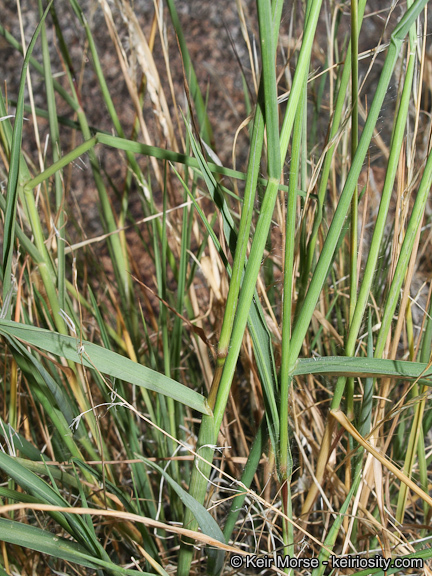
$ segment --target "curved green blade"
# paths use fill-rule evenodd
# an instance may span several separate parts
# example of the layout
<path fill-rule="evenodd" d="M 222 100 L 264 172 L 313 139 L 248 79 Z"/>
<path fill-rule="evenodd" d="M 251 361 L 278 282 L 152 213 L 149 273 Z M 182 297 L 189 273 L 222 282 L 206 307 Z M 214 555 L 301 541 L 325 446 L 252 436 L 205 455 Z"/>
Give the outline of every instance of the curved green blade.
<path fill-rule="evenodd" d="M 169 397 L 204 414 L 212 414 L 207 402 L 203 396 L 172 379 L 151 369 L 136 363 L 129 359 L 95 344 L 85 341 L 81 342 L 76 338 L 27 325 L 5 320 L 0 320 L 0 333 L 14 337 L 43 350 L 83 365 L 88 368 L 92 368 L 110 376 L 145 388 Z"/>
<path fill-rule="evenodd" d="M 425 384 L 432 386 L 432 367 L 425 363 L 383 359 L 346 357 L 335 357 L 330 357 L 299 359 L 293 371 L 293 376 L 308 374 L 323 374 L 337 376 L 356 377 L 382 377 L 414 379 L 421 378 Z"/>

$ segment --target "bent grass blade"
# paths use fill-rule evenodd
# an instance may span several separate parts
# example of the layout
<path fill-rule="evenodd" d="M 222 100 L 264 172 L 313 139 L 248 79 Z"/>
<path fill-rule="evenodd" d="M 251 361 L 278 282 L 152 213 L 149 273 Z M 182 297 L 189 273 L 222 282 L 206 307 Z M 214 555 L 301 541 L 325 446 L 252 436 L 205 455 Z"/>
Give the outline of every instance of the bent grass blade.
<path fill-rule="evenodd" d="M 164 395 L 207 415 L 211 414 L 207 401 L 203 396 L 170 378 L 152 370 L 114 352 L 92 343 L 84 341 L 82 342 L 83 352 L 77 351 L 77 342 L 75 338 L 46 330 L 10 321 L 0 320 L 0 332 L 19 339 L 28 344 L 77 363 L 82 363 L 85 367 L 95 369 L 112 377 L 120 379 Z"/>

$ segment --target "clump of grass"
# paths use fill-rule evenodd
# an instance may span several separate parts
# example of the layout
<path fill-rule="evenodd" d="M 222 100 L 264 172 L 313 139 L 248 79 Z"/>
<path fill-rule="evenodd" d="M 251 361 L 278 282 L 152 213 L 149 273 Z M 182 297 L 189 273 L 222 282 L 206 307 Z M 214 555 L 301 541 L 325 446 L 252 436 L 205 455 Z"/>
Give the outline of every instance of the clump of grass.
<path fill-rule="evenodd" d="M 250 145 L 245 167 L 220 163 L 217 138 L 213 132 L 212 88 L 204 95 L 174 1 L 157 2 L 147 27 L 127 0 L 95 6 L 107 29 L 101 48 L 89 15 L 76 0 L 70 0 L 66 19 L 56 4 L 39 5 L 39 25 L 28 47 L 0 25 L 5 41 L 25 56 L 15 101 L 10 90 L 0 92 L 0 137 L 5 193 L 0 196 L 3 231 L 1 336 L 4 345 L 0 506 L 1 574 L 66 574 L 231 573 L 233 555 L 281 558 L 286 573 L 324 574 L 329 556 L 360 555 L 430 559 L 428 543 L 431 505 L 428 471 L 432 420 L 427 409 L 432 373 L 428 193 L 431 187 L 430 114 L 421 107 L 427 102 L 427 0 L 409 1 L 396 19 L 393 6 L 384 6 L 385 26 L 373 49 L 361 54 L 363 27 L 368 14 L 366 0 L 324 10 L 319 0 L 296 4 L 290 19 L 282 0 L 258 0 L 256 19 L 236 3 L 250 69 L 239 67 L 244 89 L 243 130 Z M 102 48 L 116 55 L 133 117 L 129 120 L 100 57 Z M 109 119 L 109 129 L 95 125 L 85 95 L 90 69 Z M 86 198 L 73 196 L 81 178 L 95 193 L 93 223 L 83 214 Z M 85 44 L 82 62 L 76 62 L 64 25 L 71 21 Z M 35 107 L 35 77 L 43 78 L 45 108 Z M 382 108 L 391 105 L 394 114 L 380 137 Z M 319 559 L 315 566 L 289 564 L 294 557 Z M 85 158 L 88 168 L 84 174 L 70 168 Z M 34 142 L 23 122 L 27 115 L 34 125 Z M 391 83 L 397 98 L 386 103 Z M 249 35 L 249 28 L 258 30 L 257 45 Z M 394 568 L 366 573 L 395 573 Z"/>

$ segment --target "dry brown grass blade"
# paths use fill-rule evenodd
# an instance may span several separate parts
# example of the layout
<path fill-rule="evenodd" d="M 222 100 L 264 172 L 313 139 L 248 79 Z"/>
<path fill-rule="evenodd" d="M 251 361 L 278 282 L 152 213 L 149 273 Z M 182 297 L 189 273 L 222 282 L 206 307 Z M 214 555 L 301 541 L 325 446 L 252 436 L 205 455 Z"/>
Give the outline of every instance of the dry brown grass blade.
<path fill-rule="evenodd" d="M 149 130 L 145 121 L 140 101 L 139 90 L 135 80 L 131 77 L 129 63 L 126 53 L 123 47 L 116 27 L 114 21 L 113 15 L 110 6 L 106 0 L 100 0 L 100 4 L 103 10 L 109 34 L 115 47 L 124 78 L 126 84 L 138 118 L 140 127 L 145 143 L 149 145 L 153 145 L 153 141 L 150 136 Z M 159 168 L 158 161 L 151 156 L 150 160 L 157 179 L 163 190 L 163 177 Z"/>
<path fill-rule="evenodd" d="M 127 0 L 120 0 L 117 4 L 128 27 L 131 47 L 135 53 L 138 62 L 146 78 L 147 84 L 147 90 L 150 96 L 155 115 L 159 123 L 161 129 L 167 142 L 167 147 L 178 152 L 178 146 L 169 108 L 153 56 L 134 11 Z"/>
<path fill-rule="evenodd" d="M 197 354 L 197 358 L 200 365 L 202 375 L 206 384 L 206 390 L 210 390 L 213 374 L 213 369 L 211 364 L 207 345 L 199 338 L 190 340 Z M 200 312 L 195 286 L 191 285 L 189 292 L 190 300 L 195 317 L 196 326 L 203 330 L 203 318 L 210 313 L 213 302 L 213 298 L 211 296 L 208 311 L 204 317 L 200 316 Z"/>
<path fill-rule="evenodd" d="M 339 410 L 331 410 L 330 413 L 333 417 L 344 429 L 350 433 L 352 437 L 368 451 L 375 458 L 386 468 L 397 477 L 400 481 L 404 483 L 416 494 L 430 506 L 432 506 L 432 498 L 427 494 L 402 472 L 398 468 L 361 436 L 343 412 Z"/>
<path fill-rule="evenodd" d="M 117 521 L 125 521 L 140 523 L 152 528 L 160 529 L 193 539 L 206 545 L 212 546 L 225 551 L 250 557 L 253 553 L 223 543 L 203 533 L 190 530 L 181 527 L 168 524 L 149 518 L 137 515 L 132 513 L 115 510 L 98 509 L 82 507 L 63 507 L 44 504 L 16 503 L 18 504 L 5 505 L 0 507 L 0 515 L 5 515 L 10 512 L 27 509 L 28 510 L 50 512 L 58 512 L 70 514 L 98 516 L 112 518 Z M 331 553 L 332 551 L 327 548 L 324 544 L 310 535 L 303 529 L 294 523 L 304 534 L 310 536 L 313 541 L 321 547 Z M 286 518 L 279 510 L 263 501 L 266 506 L 275 511 Z"/>
<path fill-rule="evenodd" d="M 320 489 L 324 477 L 328 459 L 330 457 L 332 445 L 332 439 L 334 428 L 334 422 L 332 418 L 328 418 L 324 434 L 322 441 L 315 474 L 315 480 L 310 488 L 302 509 L 302 516 L 307 516 L 311 510 L 313 503 L 314 503 Z"/>
<path fill-rule="evenodd" d="M 14 511 L 27 509 L 28 510 L 50 512 L 58 512 L 70 514 L 83 515 L 100 516 L 108 518 L 112 518 L 116 521 L 128 521 L 143 524 L 151 528 L 161 529 L 168 532 L 184 536 L 190 538 L 207 545 L 213 546 L 225 551 L 246 556 L 252 554 L 241 549 L 223 543 L 205 534 L 165 523 L 131 513 L 114 510 L 110 510 L 79 507 L 63 507 L 46 504 L 37 504 L 19 503 L 0 507 L 0 514 L 4 515 Z"/>

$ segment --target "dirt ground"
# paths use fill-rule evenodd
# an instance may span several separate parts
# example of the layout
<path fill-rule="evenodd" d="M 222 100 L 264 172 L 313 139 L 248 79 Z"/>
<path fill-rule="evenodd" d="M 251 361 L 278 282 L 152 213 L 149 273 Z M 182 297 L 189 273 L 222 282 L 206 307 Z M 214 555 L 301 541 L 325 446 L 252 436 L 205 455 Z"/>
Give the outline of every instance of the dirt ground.
<path fill-rule="evenodd" d="M 236 128 L 245 117 L 244 97 L 239 62 L 242 64 L 248 83 L 252 89 L 248 52 L 241 31 L 235 2 L 231 0 L 212 1 L 182 0 L 175 3 L 203 95 L 209 93 L 208 106 L 215 138 L 215 147 L 224 164 L 230 164 L 233 136 Z M 83 102 L 90 124 L 101 129 L 111 129 L 108 113 L 101 104 L 100 91 L 87 53 L 84 33 L 66 0 L 56 3 L 65 39 L 77 74 L 82 76 L 82 92 Z M 126 132 L 131 129 L 134 113 L 111 40 L 108 35 L 102 10 L 95 0 L 85 0 L 81 4 L 92 29 L 114 103 L 119 105 L 122 121 Z M 389 25 L 385 28 L 392 2 L 374 0 L 367 3 L 366 16 L 360 36 L 360 52 L 373 49 L 382 37 L 383 42 L 389 41 L 389 33 L 406 8 L 406 2 L 398 2 L 391 13 Z M 1 37 L 0 46 L 2 56 L 1 71 L 2 82 L 7 84 L 9 98 L 16 97 L 22 57 Z M 323 5 L 311 71 L 323 70 L 331 13 L 326 0 Z M 302 2 L 285 2 L 281 28 L 281 51 L 289 55 L 289 31 L 301 25 Z M 184 107 L 182 69 L 177 44 L 172 29 L 168 26 L 167 30 L 170 64 L 179 106 Z M 1 20 L 6 29 L 19 39 L 20 31 L 15 0 L 4 0 Z M 21 6 L 24 31 L 27 44 L 37 24 L 38 16 L 34 2 L 23 0 Z M 149 0 L 134 2 L 134 10 L 145 33 L 150 29 L 154 13 L 154 4 Z M 258 41 L 255 4 L 252 0 L 242 1 L 249 28 L 248 32 L 252 43 Z M 383 60 L 383 56 L 378 56 L 362 92 L 372 97 Z M 36 105 L 46 107 L 43 83 L 36 73 L 32 73 Z M 166 82 L 165 66 L 159 40 L 157 36 L 154 51 L 162 82 Z M 341 19 L 338 37 L 341 43 L 349 32 L 350 20 L 348 6 Z M 60 75 L 62 71 L 57 46 L 52 45 L 52 66 Z M 370 62 L 370 57 L 360 62 L 360 75 L 364 77 Z M 286 83 L 282 77 L 279 90 L 283 91 Z M 40 50 L 36 47 L 35 56 L 40 60 Z M 53 37 L 52 30 L 48 27 L 49 37 Z M 127 50 L 127 40 L 124 34 L 123 39 Z M 241 148 L 239 143 L 239 155 L 241 160 Z M 290 76 L 295 71 L 291 67 Z"/>
<path fill-rule="evenodd" d="M 179 0 L 176 6 L 202 93 L 208 100 L 208 109 L 214 135 L 214 147 L 223 165 L 232 166 L 232 148 L 236 129 L 246 117 L 241 66 L 249 87 L 253 91 L 249 57 L 239 22 L 236 3 L 231 0 L 211 1 Z M 90 125 L 100 130 L 112 131 L 112 124 L 101 97 L 100 89 L 90 61 L 84 34 L 68 2 L 63 0 L 55 4 L 81 91 L 82 102 Z M 112 98 L 126 134 L 131 134 L 135 113 L 101 9 L 96 0 L 85 0 L 81 5 L 92 30 Z M 70 209 L 89 236 L 101 233 L 102 229 L 98 215 L 97 196 L 88 161 L 84 158 L 69 168 Z M 366 16 L 360 36 L 360 53 L 375 48 L 380 41 L 388 42 L 390 32 L 406 9 L 406 2 L 399 2 L 390 10 L 393 2 L 372 0 L 366 6 Z M 10 100 L 16 99 L 22 57 L 0 36 L 1 70 L 2 83 Z M 303 2 L 285 2 L 281 28 L 280 53 L 289 58 L 291 48 L 290 35 L 299 38 L 301 30 Z M 166 31 L 171 72 L 178 106 L 186 110 L 183 83 L 183 72 L 177 44 L 172 28 L 168 25 Z M 329 2 L 324 1 L 311 68 L 312 75 L 324 70 L 331 13 Z M 363 102 L 371 103 L 385 54 L 377 54 L 372 70 L 368 73 L 373 53 L 360 61 L 360 78 L 366 78 L 362 92 Z M 125 167 L 117 152 L 99 147 L 97 156 L 115 185 L 121 189 L 125 175 Z M 378 126 L 381 138 L 389 143 L 396 93 L 393 85 L 388 93 Z M 4 0 L 1 20 L 3 25 L 15 38 L 20 39 L 20 28 L 15 0 Z M 34 1 L 22 0 L 21 5 L 23 27 L 27 44 L 37 24 L 38 16 Z M 139 0 L 134 3 L 134 11 L 146 35 L 150 30 L 154 15 L 154 4 L 149 0 Z M 258 41 L 255 1 L 243 0 L 243 6 L 248 25 L 248 32 L 252 45 Z M 160 40 L 156 34 L 154 53 L 162 83 L 171 107 L 173 103 L 169 96 L 168 80 Z M 52 66 L 62 84 L 67 86 L 51 22 L 47 31 L 51 42 Z M 37 156 L 34 144 L 34 125 L 29 113 L 25 128 L 25 149 L 37 167 Z M 36 106 L 47 109 L 43 81 L 34 70 L 31 75 Z M 244 169 L 247 159 L 247 137 L 244 130 L 237 141 L 236 154 L 237 168 Z M 341 16 L 338 37 L 341 44 L 350 32 L 349 2 Z M 284 72 L 282 56 L 279 56 L 278 69 L 281 73 L 280 91 L 285 91 L 295 70 L 290 64 Z M 317 136 L 317 145 L 312 155 L 319 155 L 326 137 L 328 117 L 322 117 Z M 63 139 L 72 147 L 80 142 L 70 129 L 62 126 Z M 372 159 L 382 172 L 383 158 L 381 150 L 377 144 L 372 150 Z M 152 127 L 153 110 L 147 94 L 143 104 L 144 115 Z M 138 193 L 129 197 L 130 209 L 139 216 L 140 205 Z M 124 48 L 128 49 L 127 34 L 117 12 L 117 21 Z M 47 125 L 45 120 L 38 119 L 41 141 L 44 142 Z M 72 119 L 71 111 L 58 99 L 58 111 Z M 155 145 L 165 147 L 164 141 L 155 131 L 152 136 Z M 313 114 L 313 94 L 318 88 L 318 81 L 312 92 L 309 113 Z M 40 43 L 33 53 L 41 62 Z M 111 9 L 116 14 L 114 2 Z"/>

